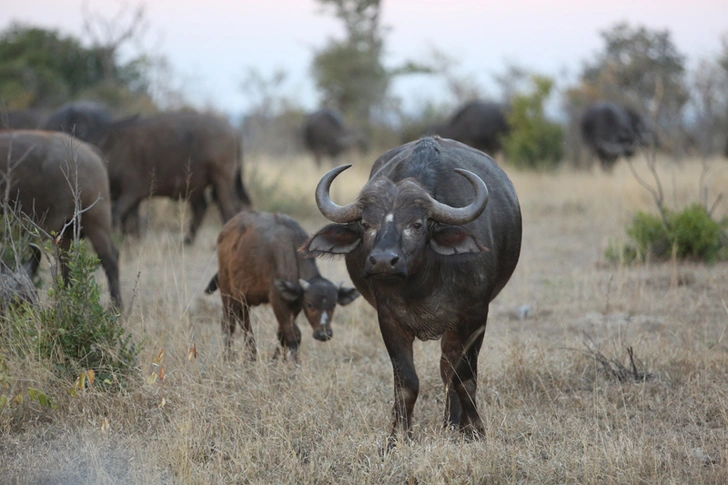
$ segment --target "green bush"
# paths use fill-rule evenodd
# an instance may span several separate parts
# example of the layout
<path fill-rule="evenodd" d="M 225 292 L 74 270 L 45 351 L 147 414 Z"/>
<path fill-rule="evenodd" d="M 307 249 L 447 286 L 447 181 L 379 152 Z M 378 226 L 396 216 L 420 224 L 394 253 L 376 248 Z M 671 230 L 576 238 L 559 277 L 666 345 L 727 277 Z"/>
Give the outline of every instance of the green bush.
<path fill-rule="evenodd" d="M 123 388 L 137 373 L 136 359 L 139 351 L 132 342 L 131 337 L 122 326 L 120 316 L 113 310 L 106 309 L 101 303 L 101 289 L 93 274 L 99 266 L 99 261 L 82 240 L 71 244 L 70 250 L 61 256 L 66 259 L 69 269 L 69 282 L 65 285 L 61 275 L 57 275 L 48 291 L 48 301 L 35 308 L 28 304 L 11 309 L 4 317 L 1 346 L 10 349 L 20 358 L 32 358 L 48 363 L 59 376 L 73 380 L 88 370 L 93 370 L 97 387 L 110 390 Z"/>
<path fill-rule="evenodd" d="M 561 126 L 546 119 L 544 112 L 544 103 L 551 93 L 553 86 L 553 81 L 547 77 L 534 76 L 532 80 L 534 87 L 533 92 L 529 94 L 521 94 L 514 97 L 511 102 L 511 108 L 507 117 L 510 129 L 507 135 L 503 137 L 502 141 L 505 153 L 510 162 L 519 168 L 530 169 L 554 169 L 562 159 L 564 154 L 564 132 Z"/>
<path fill-rule="evenodd" d="M 138 351 L 131 341 L 131 337 L 121 324 L 119 316 L 115 311 L 108 310 L 100 303 L 101 291 L 93 273 L 99 266 L 99 260 L 82 241 L 75 241 L 66 255 L 70 275 L 68 284 L 63 284 L 62 278 L 58 275 L 55 287 L 48 291 L 52 304 L 40 311 L 43 335 L 41 340 L 42 354 L 51 358 L 59 371 L 74 378 L 87 369 L 93 369 L 100 385 L 117 387 L 135 372 Z"/>
<path fill-rule="evenodd" d="M 670 259 L 674 254 L 676 258 L 711 262 L 728 259 L 728 241 L 725 230 L 728 224 L 714 221 L 704 208 L 697 204 L 692 204 L 680 212 L 666 211 L 666 219 L 664 223 L 661 217 L 640 211 L 635 214 L 625 231 L 630 241 L 623 245 L 613 241 L 606 250 L 606 257 L 611 260 L 629 263 L 635 261 L 644 261 L 649 258 L 662 259 Z"/>

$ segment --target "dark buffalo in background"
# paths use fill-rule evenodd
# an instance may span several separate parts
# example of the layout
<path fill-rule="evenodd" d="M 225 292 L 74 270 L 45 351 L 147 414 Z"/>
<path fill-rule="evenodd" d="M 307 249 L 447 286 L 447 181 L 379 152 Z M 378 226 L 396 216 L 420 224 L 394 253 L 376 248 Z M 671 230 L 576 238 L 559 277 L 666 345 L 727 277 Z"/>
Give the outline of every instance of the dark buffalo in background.
<path fill-rule="evenodd" d="M 447 122 L 433 126 L 430 134 L 435 134 L 459 141 L 493 156 L 502 149 L 501 137 L 508 133 L 509 127 L 506 116 L 507 109 L 505 105 L 493 102 L 473 101 L 461 107 Z"/>
<path fill-rule="evenodd" d="M 31 130 L 41 128 L 45 119 L 45 114 L 39 110 L 30 109 L 5 111 L 0 109 L 0 130 L 20 130 L 24 129 Z"/>
<path fill-rule="evenodd" d="M 106 131 L 113 120 L 112 114 L 107 107 L 100 103 L 89 101 L 78 101 L 66 103 L 51 114 L 43 126 L 43 129 L 50 131 L 61 131 L 70 134 L 83 141 L 98 145 L 101 138 L 105 135 Z"/>
<path fill-rule="evenodd" d="M 119 254 L 111 239 L 111 202 L 106 164 L 95 147 L 74 139 L 66 134 L 37 131 L 20 131 L 0 133 L 0 192 L 9 194 L 9 206 L 25 213 L 47 233 L 60 233 L 66 223 L 72 220 L 76 211 L 74 191 L 78 195 L 81 211 L 81 235 L 90 241 L 99 258 L 107 276 L 112 300 L 120 309 L 122 303 L 120 290 L 118 260 Z M 73 237 L 69 226 L 59 243 L 62 250 L 69 250 Z M 64 278 L 68 278 L 68 268 L 64 265 L 62 269 Z M 77 188 L 69 185 L 77 181 Z M 11 186 L 6 186 L 8 179 Z"/>
<path fill-rule="evenodd" d="M 393 365 L 394 379 L 394 419 L 390 444 L 394 444 L 398 425 L 410 435 L 412 414 L 419 390 L 419 382 L 413 360 L 413 340 L 441 339 L 442 354 L 440 372 L 447 394 L 446 422 L 469 434 L 483 434 L 484 427 L 476 407 L 477 363 L 487 321 L 489 305 L 509 280 L 519 259 L 522 233 L 521 212 L 512 182 L 490 157 L 466 145 L 437 137 L 427 137 L 391 150 L 375 161 L 368 181 L 355 201 L 345 206 L 338 206 L 329 197 L 330 184 L 347 166 L 339 167 L 326 174 L 317 185 L 316 200 L 322 215 L 335 222 L 318 231 L 302 249 L 309 255 L 345 255 L 347 269 L 357 289 L 376 310 L 383 339 Z"/>
<path fill-rule="evenodd" d="M 33 304 L 37 303 L 37 297 L 36 288 L 32 280 L 36 273 L 40 264 L 42 255 L 39 247 L 35 244 L 31 244 L 31 256 L 27 261 L 20 263 L 18 260 L 16 265 L 8 265 L 4 261 L 0 261 L 0 317 L 4 314 L 6 310 L 23 302 L 27 302 Z M 14 249 L 6 247 L 2 249 Z"/>
<path fill-rule="evenodd" d="M 224 223 L 244 208 L 250 206 L 250 200 L 242 181 L 242 144 L 238 133 L 227 120 L 216 116 L 194 113 L 165 113 L 145 119 L 123 120 L 113 123 L 98 145 L 107 159 L 112 199 L 114 203 L 114 221 L 127 228 L 128 220 L 136 215 L 140 203 L 151 195 L 175 198 L 188 198 L 192 208 L 192 220 L 185 238 L 186 243 L 192 243 L 206 212 L 207 202 L 205 195 L 206 188 L 211 187 Z M 132 232 L 138 232 L 138 227 L 134 227 Z"/>
<path fill-rule="evenodd" d="M 207 295 L 219 288 L 223 305 L 222 327 L 225 337 L 226 352 L 230 354 L 233 335 L 238 324 L 242 328 L 249 355 L 254 359 L 257 353 L 250 320 L 249 307 L 270 302 L 279 324 L 277 334 L 280 345 L 276 351 L 276 356 L 283 348 L 284 358 L 289 350 L 296 360 L 301 341 L 301 331 L 294 321 L 302 309 L 313 330 L 313 338 L 320 341 L 328 341 L 333 335 L 331 324 L 336 304 L 346 305 L 360 295 L 355 289 L 335 285 L 321 275 L 314 260 L 305 258 L 297 249 L 307 241 L 309 236 L 296 221 L 284 214 L 273 214 L 245 210 L 226 223 L 219 234 L 217 245 L 219 268 L 206 290 Z"/>
<path fill-rule="evenodd" d="M 366 150 L 366 140 L 362 133 L 347 128 L 341 115 L 338 111 L 332 109 L 324 108 L 309 114 L 304 121 L 303 132 L 303 140 L 305 148 L 313 154 L 315 158 L 316 165 L 320 166 L 325 156 L 335 158 L 356 143 L 362 150 Z"/>
<path fill-rule="evenodd" d="M 589 105 L 584 111 L 580 121 L 580 125 L 583 142 L 599 158 L 602 168 L 608 172 L 612 170 L 618 158 L 622 157 L 629 158 L 634 155 L 638 148 L 652 144 L 656 141 L 654 133 L 642 116 L 632 109 L 610 102 L 601 101 Z"/>

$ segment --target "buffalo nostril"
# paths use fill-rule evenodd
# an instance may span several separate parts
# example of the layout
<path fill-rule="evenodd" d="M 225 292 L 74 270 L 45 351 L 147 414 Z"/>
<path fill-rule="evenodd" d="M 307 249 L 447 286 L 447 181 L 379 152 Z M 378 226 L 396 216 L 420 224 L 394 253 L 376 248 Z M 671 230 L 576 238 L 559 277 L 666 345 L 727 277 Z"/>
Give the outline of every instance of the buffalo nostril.
<path fill-rule="evenodd" d="M 391 263 L 390 261 L 391 266 L 393 266 L 399 261 L 399 257 L 398 256 L 394 256 L 396 257 L 392 258 Z"/>

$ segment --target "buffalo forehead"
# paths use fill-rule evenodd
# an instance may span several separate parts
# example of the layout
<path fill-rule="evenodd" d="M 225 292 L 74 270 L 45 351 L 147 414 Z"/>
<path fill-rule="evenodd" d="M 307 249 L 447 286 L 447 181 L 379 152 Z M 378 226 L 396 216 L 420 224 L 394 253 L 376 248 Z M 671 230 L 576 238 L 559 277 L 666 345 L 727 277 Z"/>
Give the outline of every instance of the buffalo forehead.
<path fill-rule="evenodd" d="M 381 176 L 362 191 L 359 200 L 362 210 L 363 217 L 368 220 L 382 220 L 389 214 L 395 214 L 395 221 L 410 216 L 421 217 L 430 203 L 425 190 L 413 179 L 407 179 L 396 184 Z"/>

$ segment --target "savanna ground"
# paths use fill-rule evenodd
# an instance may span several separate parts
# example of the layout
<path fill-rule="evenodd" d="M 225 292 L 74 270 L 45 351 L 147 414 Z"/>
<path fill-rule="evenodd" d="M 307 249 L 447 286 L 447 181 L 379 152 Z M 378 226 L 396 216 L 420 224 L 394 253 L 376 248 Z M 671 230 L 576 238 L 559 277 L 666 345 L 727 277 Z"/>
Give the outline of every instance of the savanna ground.
<path fill-rule="evenodd" d="M 519 265 L 509 284 L 493 303 L 479 365 L 479 405 L 487 430 L 481 441 L 465 442 L 458 433 L 443 429 L 444 392 L 439 375 L 439 342 L 416 342 L 415 355 L 421 390 L 414 414 L 414 441 L 401 443 L 390 455 L 381 454 L 389 429 L 393 395 L 391 366 L 378 330 L 375 312 L 361 298 L 335 313 L 333 341 L 315 342 L 306 323 L 299 317 L 303 335 L 300 366 L 272 359 L 276 344 L 274 317 L 269 307 L 258 307 L 253 314 L 260 359 L 256 362 L 222 360 L 219 295 L 203 296 L 203 289 L 216 270 L 215 241 L 221 222 L 211 210 L 194 246 L 181 245 L 183 216 L 174 203 L 161 201 L 151 204 L 146 237 L 121 243 L 122 288 L 127 308 L 125 324 L 142 347 L 139 363 L 143 377 L 120 395 L 92 389 L 70 396 L 68 387 L 40 363 L 8 353 L 6 372 L 10 386 L 0 391 L 9 397 L 26 388 L 42 389 L 56 405 L 48 408 L 30 400 L 9 404 L 0 414 L 0 484 L 405 483 L 409 484 L 572 483 L 728 483 L 728 264 L 663 263 L 626 267 L 607 264 L 603 255 L 611 237 L 623 237 L 625 225 L 636 208 L 654 210 L 652 199 L 621 163 L 612 175 L 566 171 L 555 174 L 518 173 L 506 166 L 520 196 L 524 218 L 524 242 Z M 307 158 L 284 160 L 248 160 L 247 177 L 259 208 L 292 212 L 310 231 L 324 224 L 313 204 L 313 189 L 321 173 Z M 701 164 L 660 161 L 669 204 L 679 207 L 698 199 Z M 352 158 L 356 166 L 339 177 L 331 192 L 339 203 L 350 201 L 363 183 L 373 159 Z M 710 198 L 728 187 L 728 163 L 711 160 Z M 323 273 L 334 281 L 349 281 L 342 261 L 318 261 Z M 628 374 L 619 381 L 616 362 L 631 370 L 627 349 L 631 346 L 641 381 Z M 155 363 L 163 349 L 164 380 Z M 515 311 L 526 305 L 529 309 L 524 319 Z"/>

